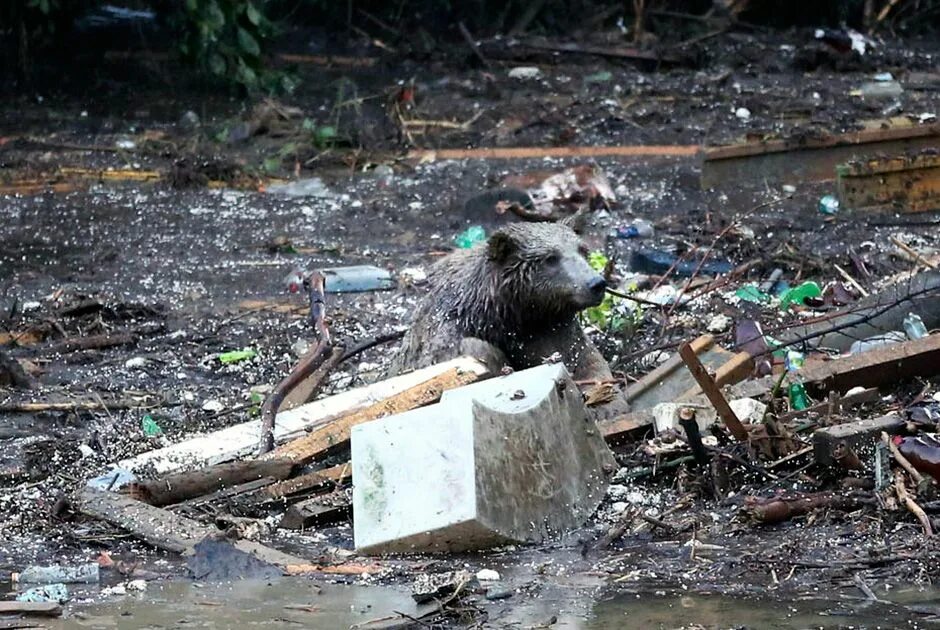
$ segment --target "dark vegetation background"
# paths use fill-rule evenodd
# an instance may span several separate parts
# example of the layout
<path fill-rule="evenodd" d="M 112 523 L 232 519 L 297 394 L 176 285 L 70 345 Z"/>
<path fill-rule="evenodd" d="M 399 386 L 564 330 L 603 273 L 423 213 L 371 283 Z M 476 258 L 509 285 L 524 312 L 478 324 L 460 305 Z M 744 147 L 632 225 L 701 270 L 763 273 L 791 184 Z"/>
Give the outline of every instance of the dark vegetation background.
<path fill-rule="evenodd" d="M 837 1 L 797 0 L 784 2 L 772 0 L 620 0 L 346 0 L 132 0 L 105 2 L 94 0 L 6 0 L 0 3 L 0 77 L 6 90 L 78 79 L 61 73 L 63 67 L 93 70 L 108 50 L 144 50 L 167 54 L 182 62 L 181 72 L 227 85 L 239 93 L 292 91 L 296 81 L 289 68 L 275 67 L 268 60 L 273 50 L 312 54 L 331 52 L 356 53 L 379 39 L 403 58 L 421 59 L 456 51 L 465 56 L 458 24 L 462 22 L 475 37 L 527 34 L 564 38 L 590 39 L 593 32 L 621 28 L 624 42 L 649 49 L 667 41 L 677 41 L 703 27 L 692 19 L 676 20 L 678 14 L 698 17 L 710 24 L 723 19 L 743 26 L 778 29 L 846 26 L 864 31 L 877 26 L 878 32 L 893 35 L 925 35 L 938 33 L 940 0 L 847 0 Z M 876 22 L 877 13 L 890 3 L 890 18 Z"/>

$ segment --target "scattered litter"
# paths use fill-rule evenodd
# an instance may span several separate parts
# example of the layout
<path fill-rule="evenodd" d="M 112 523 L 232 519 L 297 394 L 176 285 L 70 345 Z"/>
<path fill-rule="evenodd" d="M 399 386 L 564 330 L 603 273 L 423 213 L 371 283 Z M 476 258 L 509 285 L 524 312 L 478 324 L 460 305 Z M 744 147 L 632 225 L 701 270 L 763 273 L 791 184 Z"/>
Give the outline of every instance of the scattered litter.
<path fill-rule="evenodd" d="M 454 244 L 461 249 L 468 249 L 478 243 L 480 243 L 486 240 L 486 233 L 483 227 L 479 225 L 475 225 L 468 228 L 454 237 Z"/>
<path fill-rule="evenodd" d="M 509 70 L 508 75 L 510 78 L 524 80 L 538 79 L 541 75 L 541 71 L 538 67 L 532 66 L 518 66 L 520 67 L 515 67 Z"/>
<path fill-rule="evenodd" d="M 67 586 L 63 583 L 53 583 L 38 587 L 32 588 L 16 596 L 16 600 L 20 602 L 54 602 L 63 603 L 69 600 L 69 594 Z"/>
<path fill-rule="evenodd" d="M 500 575 L 497 571 L 490 569 L 482 569 L 476 573 L 476 579 L 479 581 L 496 581 L 500 580 Z"/>
<path fill-rule="evenodd" d="M 142 417 L 141 424 L 142 431 L 146 437 L 156 437 L 163 434 L 163 430 L 150 414 L 146 414 Z"/>
<path fill-rule="evenodd" d="M 72 566 L 55 565 L 51 566 L 30 566 L 17 573 L 15 571 L 11 576 L 11 581 L 23 584 L 28 583 L 38 584 L 61 583 L 97 583 L 99 579 L 99 563 L 87 563 L 82 565 Z"/>
<path fill-rule="evenodd" d="M 257 357 L 257 352 L 253 349 L 247 348 L 245 349 L 225 352 L 218 354 L 218 360 L 225 365 L 237 363 Z"/>
<path fill-rule="evenodd" d="M 305 197 L 328 198 L 334 198 L 335 194 L 328 189 L 323 181 L 318 176 L 281 184 L 270 184 L 266 187 L 266 191 L 270 194 L 288 197 Z"/>
<path fill-rule="evenodd" d="M 839 207 L 839 201 L 834 195 L 824 195 L 819 202 L 818 209 L 821 214 L 830 215 L 834 215 L 838 213 Z"/>
<path fill-rule="evenodd" d="M 204 411 L 212 413 L 218 413 L 224 410 L 225 406 L 220 400 L 214 399 L 210 399 L 203 402 L 201 409 Z"/>
<path fill-rule="evenodd" d="M 395 282 L 388 270 L 369 265 L 360 265 L 347 267 L 325 268 L 320 270 L 325 278 L 326 293 L 339 293 L 362 292 L 391 289 L 395 287 Z"/>

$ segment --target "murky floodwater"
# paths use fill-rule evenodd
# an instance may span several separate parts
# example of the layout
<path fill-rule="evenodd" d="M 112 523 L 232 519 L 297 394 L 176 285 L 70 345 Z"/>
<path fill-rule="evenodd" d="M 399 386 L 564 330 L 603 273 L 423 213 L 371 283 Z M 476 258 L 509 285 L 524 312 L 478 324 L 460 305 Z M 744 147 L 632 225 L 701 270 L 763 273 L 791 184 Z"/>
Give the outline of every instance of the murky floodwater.
<path fill-rule="evenodd" d="M 694 595 L 658 597 L 632 594 L 621 596 L 596 604 L 592 618 L 584 625 L 584 630 L 611 630 L 624 628 L 651 629 L 696 628 L 722 629 L 729 628 L 782 629 L 786 630 L 852 628 L 940 628 L 940 592 L 912 588 L 894 594 L 891 599 L 898 604 L 872 602 L 849 595 L 834 595 L 832 600 L 806 599 L 782 601 Z"/>
<path fill-rule="evenodd" d="M 67 608 L 66 618 L 41 623 L 47 628 L 158 628 L 205 629 L 306 627 L 328 629 L 343 629 L 394 616 L 399 612 L 413 617 L 421 613 L 404 587 L 354 586 L 327 584 L 299 578 L 271 581 L 242 581 L 220 584 L 196 584 L 188 582 L 151 583 L 146 592 L 106 598 L 89 591 L 84 602 L 80 590 Z M 596 603 L 553 600 L 546 608 L 528 598 L 479 603 L 481 608 L 490 612 L 490 627 L 547 627 L 555 629 L 588 630 L 702 628 L 763 628 L 782 629 L 836 628 L 940 628 L 940 592 L 910 587 L 890 592 L 891 603 L 870 602 L 850 594 L 833 594 L 832 599 L 761 600 L 699 595 L 679 595 L 625 594 Z M 590 594 L 570 592 L 571 599 L 590 598 Z M 558 611 L 558 615 L 547 615 L 549 608 Z"/>

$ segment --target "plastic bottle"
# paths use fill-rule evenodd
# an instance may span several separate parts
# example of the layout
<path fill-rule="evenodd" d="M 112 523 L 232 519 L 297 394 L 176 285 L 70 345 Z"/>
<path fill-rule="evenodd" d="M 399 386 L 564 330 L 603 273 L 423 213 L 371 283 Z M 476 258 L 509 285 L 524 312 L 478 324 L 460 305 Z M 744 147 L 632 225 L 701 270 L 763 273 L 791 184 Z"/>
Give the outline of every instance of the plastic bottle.
<path fill-rule="evenodd" d="M 905 437 L 895 436 L 894 441 L 902 455 L 919 471 L 929 475 L 940 484 L 940 441 L 927 435 L 917 437 Z"/>
<path fill-rule="evenodd" d="M 655 232 L 653 225 L 648 221 L 640 219 L 627 226 L 617 228 L 616 233 L 617 237 L 622 239 L 639 238 L 648 238 L 653 236 Z"/>
<path fill-rule="evenodd" d="M 903 327 L 909 339 L 913 340 L 925 337 L 929 334 L 921 318 L 916 314 L 910 313 L 903 319 Z"/>
<path fill-rule="evenodd" d="M 834 215 L 838 212 L 840 205 L 839 201 L 834 195 L 824 195 L 819 201 L 818 210 L 821 214 L 830 215 Z"/>
<path fill-rule="evenodd" d="M 786 369 L 793 381 L 789 384 L 788 394 L 791 410 L 797 411 L 810 407 L 810 399 L 801 380 L 798 375 L 798 371 L 803 367 L 805 359 L 802 353 L 792 350 L 787 352 L 786 359 Z"/>
<path fill-rule="evenodd" d="M 13 580 L 22 583 L 42 584 L 61 583 L 99 583 L 99 565 L 95 563 L 87 563 L 73 566 L 54 565 L 50 566 L 29 566 L 22 571 L 12 575 Z"/>

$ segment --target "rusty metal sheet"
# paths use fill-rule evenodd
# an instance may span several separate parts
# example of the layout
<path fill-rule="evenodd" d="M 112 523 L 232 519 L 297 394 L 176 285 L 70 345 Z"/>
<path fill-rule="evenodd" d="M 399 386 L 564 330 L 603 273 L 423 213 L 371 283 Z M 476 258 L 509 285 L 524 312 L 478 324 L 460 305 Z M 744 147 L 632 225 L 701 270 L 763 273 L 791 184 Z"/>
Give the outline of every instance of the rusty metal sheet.
<path fill-rule="evenodd" d="M 797 184 L 809 181 L 826 181 L 836 179 L 836 167 L 841 164 L 874 156 L 879 154 L 898 155 L 940 146 L 940 124 L 868 129 L 853 133 L 813 137 L 803 136 L 789 139 L 707 148 L 702 152 L 702 165 L 701 184 L 704 189 L 717 188 L 749 182 L 757 184 L 768 182 Z"/>

